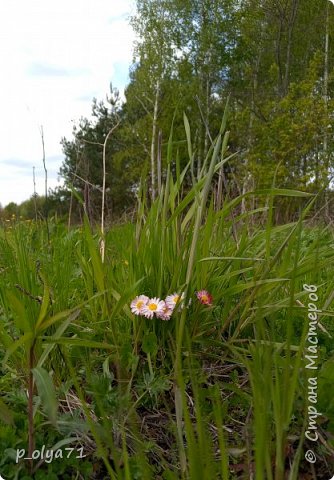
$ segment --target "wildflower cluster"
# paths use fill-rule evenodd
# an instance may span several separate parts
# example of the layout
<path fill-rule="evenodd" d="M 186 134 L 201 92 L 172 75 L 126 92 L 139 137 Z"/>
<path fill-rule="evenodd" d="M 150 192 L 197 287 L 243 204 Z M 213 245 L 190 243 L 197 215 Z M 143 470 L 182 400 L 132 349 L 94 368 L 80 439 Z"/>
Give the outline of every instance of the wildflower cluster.
<path fill-rule="evenodd" d="M 164 301 L 157 297 L 150 298 L 145 295 L 138 295 L 131 303 L 131 311 L 136 315 L 144 316 L 151 319 L 155 316 L 163 320 L 169 320 L 176 306 L 178 305 L 183 309 L 184 293 L 181 294 L 175 293 L 168 295 Z M 206 289 L 196 292 L 197 299 L 203 304 L 210 306 L 212 305 L 213 297 Z"/>
<path fill-rule="evenodd" d="M 165 320 L 169 320 L 174 310 L 175 306 L 183 301 L 184 297 L 183 293 L 180 295 L 174 292 L 174 294 L 167 296 L 165 300 L 160 300 L 158 297 L 150 298 L 144 295 L 137 296 L 131 303 L 131 310 L 134 314 L 138 315 L 142 315 L 148 318 L 153 318 L 154 314 L 158 318 Z"/>

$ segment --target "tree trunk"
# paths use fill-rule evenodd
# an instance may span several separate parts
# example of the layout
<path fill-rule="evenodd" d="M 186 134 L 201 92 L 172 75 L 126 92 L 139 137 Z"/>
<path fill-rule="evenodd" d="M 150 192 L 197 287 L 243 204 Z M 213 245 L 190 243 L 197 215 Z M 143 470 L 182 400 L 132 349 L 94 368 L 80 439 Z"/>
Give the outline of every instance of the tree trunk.
<path fill-rule="evenodd" d="M 330 179 L 330 167 L 329 163 L 328 146 L 328 66 L 329 44 L 329 2 L 327 2 L 326 16 L 325 39 L 325 50 L 324 73 L 324 91 L 325 113 L 325 123 L 324 134 L 323 151 L 325 175 L 325 183 L 326 187 L 325 194 L 325 208 L 326 216 L 329 217 L 329 202 L 327 188 L 329 187 Z"/>
<path fill-rule="evenodd" d="M 209 131 L 208 133 L 209 125 L 210 104 L 211 90 L 211 86 L 210 81 L 209 74 L 207 74 L 206 83 L 206 91 L 205 112 L 205 123 L 206 125 L 204 145 L 204 157 L 205 159 L 208 152 L 209 138 Z"/>
<path fill-rule="evenodd" d="M 328 67 L 329 45 L 329 3 L 327 2 L 326 20 L 325 35 L 325 45 L 324 68 L 324 86 L 323 90 L 324 94 L 325 112 L 326 123 L 324 131 L 324 137 L 323 150 L 325 166 L 325 173 L 328 179 L 329 174 L 328 169 L 329 169 L 328 160 L 328 137 L 327 126 L 328 96 Z"/>
<path fill-rule="evenodd" d="M 205 135 L 205 128 L 202 123 L 201 121 L 199 128 L 198 142 L 197 161 L 197 179 L 201 178 L 200 177 L 200 173 L 202 168 L 202 162 L 204 161 L 203 154 L 203 147 L 204 143 L 203 139 L 203 135 Z"/>
<path fill-rule="evenodd" d="M 158 191 L 158 195 L 160 195 L 162 186 L 162 169 L 161 158 L 162 138 L 162 133 L 160 129 L 159 132 L 158 137 L 157 156 L 157 171 Z"/>
<path fill-rule="evenodd" d="M 258 84 L 258 76 L 261 56 L 261 52 L 259 52 L 256 62 L 255 66 L 255 70 L 253 76 L 253 80 L 251 101 L 251 105 L 248 129 L 247 143 L 245 160 L 244 164 L 245 172 L 246 170 L 242 188 L 242 194 L 244 195 L 247 191 L 249 183 L 254 184 L 253 180 L 249 170 L 249 164 L 248 157 L 253 143 L 252 132 L 255 115 L 255 97 Z M 243 196 L 241 206 L 241 213 L 246 213 L 246 201 Z"/>
<path fill-rule="evenodd" d="M 156 87 L 153 118 L 152 127 L 151 153 L 151 197 L 153 202 L 156 197 L 156 179 L 155 162 L 156 160 L 155 155 L 157 122 L 160 91 L 160 80 L 157 80 Z"/>
<path fill-rule="evenodd" d="M 281 17 L 277 36 L 276 45 L 276 59 L 278 70 L 278 91 L 281 98 L 283 95 L 283 72 L 281 54 L 281 46 L 282 34 L 283 24 L 282 26 L 283 21 Z"/>
<path fill-rule="evenodd" d="M 223 164 L 220 168 L 219 173 L 217 188 L 216 203 L 216 211 L 220 210 L 222 208 L 223 198 L 223 186 L 224 172 L 224 168 Z"/>
<path fill-rule="evenodd" d="M 291 59 L 291 54 L 292 40 L 293 32 L 299 4 L 299 0 L 294 0 L 291 7 L 291 11 L 288 26 L 288 38 L 285 67 L 285 71 L 283 87 L 283 94 L 286 95 L 288 90 Z"/>

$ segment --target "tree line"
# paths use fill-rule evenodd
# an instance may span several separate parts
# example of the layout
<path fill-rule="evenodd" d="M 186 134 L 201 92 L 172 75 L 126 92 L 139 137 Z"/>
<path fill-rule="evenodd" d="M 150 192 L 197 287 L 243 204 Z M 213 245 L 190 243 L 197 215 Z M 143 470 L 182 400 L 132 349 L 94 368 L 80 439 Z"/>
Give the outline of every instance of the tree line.
<path fill-rule="evenodd" d="M 107 217 L 112 220 L 133 209 L 140 184 L 144 182 L 150 201 L 155 199 L 163 183 L 166 168 L 167 146 L 172 126 L 173 132 L 173 156 L 179 160 L 171 166 L 183 168 L 189 160 L 184 123 L 184 113 L 189 121 L 196 174 L 200 171 L 212 141 L 218 131 L 225 105 L 229 98 L 229 151 L 237 154 L 217 177 L 214 189 L 218 204 L 225 195 L 242 194 L 252 190 L 271 187 L 275 176 L 275 186 L 282 188 L 296 188 L 307 191 L 330 190 L 333 171 L 333 115 L 334 61 L 333 45 L 334 7 L 328 0 L 136 0 L 136 14 L 130 20 L 137 35 L 124 103 L 120 98 L 118 90 L 112 86 L 105 100 L 93 99 L 91 118 L 81 118 L 73 128 L 72 136 L 61 140 L 64 158 L 60 173 L 64 181 L 64 187 L 51 192 L 48 200 L 51 213 L 70 216 L 70 221 L 79 221 L 84 211 L 92 221 L 98 221 L 101 213 L 101 197 L 105 185 L 105 209 Z M 36 216 L 36 206 L 31 198 L 20 207 Z M 103 174 L 103 158 L 105 162 L 105 178 Z"/>

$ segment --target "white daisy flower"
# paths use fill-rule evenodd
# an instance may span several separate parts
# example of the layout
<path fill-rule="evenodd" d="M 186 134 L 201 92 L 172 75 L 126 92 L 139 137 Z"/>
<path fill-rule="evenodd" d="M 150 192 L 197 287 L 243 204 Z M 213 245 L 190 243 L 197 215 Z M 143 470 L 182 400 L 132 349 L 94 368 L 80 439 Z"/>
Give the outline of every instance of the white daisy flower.
<path fill-rule="evenodd" d="M 137 315 L 143 315 L 143 309 L 149 300 L 149 297 L 148 297 L 144 295 L 139 295 L 141 296 L 137 296 L 131 303 L 131 312 Z"/>
<path fill-rule="evenodd" d="M 157 315 L 161 313 L 164 309 L 166 305 L 164 301 L 156 297 L 153 298 L 148 300 L 147 304 L 144 305 L 142 312 L 143 315 L 148 318 L 152 318 L 155 314 Z"/>
<path fill-rule="evenodd" d="M 167 307 L 173 310 L 175 308 L 176 304 L 180 304 L 183 301 L 184 297 L 184 293 L 183 293 L 180 295 L 176 292 L 171 295 L 168 295 L 165 300 Z"/>

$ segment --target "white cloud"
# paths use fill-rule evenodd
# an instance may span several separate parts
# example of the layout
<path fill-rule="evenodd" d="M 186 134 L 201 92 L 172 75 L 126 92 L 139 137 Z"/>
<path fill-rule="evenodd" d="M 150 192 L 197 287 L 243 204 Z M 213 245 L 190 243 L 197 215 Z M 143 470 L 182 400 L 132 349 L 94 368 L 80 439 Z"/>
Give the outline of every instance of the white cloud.
<path fill-rule="evenodd" d="M 43 125 L 47 158 L 61 155 L 60 138 L 71 135 L 73 120 L 90 115 L 93 95 L 102 100 L 108 92 L 109 82 L 122 91 L 132 57 L 132 46 L 134 35 L 126 17 L 133 12 L 133 0 L 60 0 L 56 2 L 47 0 L 1 0 L 0 5 L 0 60 L 2 67 L 0 97 L 1 112 L 0 119 L 1 142 L 0 147 L 0 202 L 4 205 L 11 201 L 20 202 L 32 194 L 32 167 L 42 168 L 42 149 L 39 127 Z M 26 172 L 30 170 L 30 178 L 8 160 L 15 158 L 26 164 Z M 42 177 L 38 179 L 38 192 L 42 195 L 44 187 Z M 49 182 L 55 182 L 55 173 Z"/>

